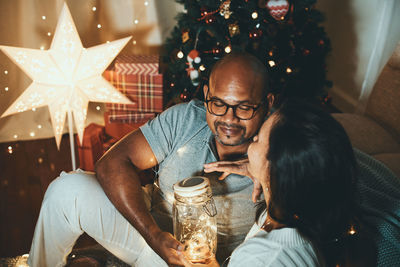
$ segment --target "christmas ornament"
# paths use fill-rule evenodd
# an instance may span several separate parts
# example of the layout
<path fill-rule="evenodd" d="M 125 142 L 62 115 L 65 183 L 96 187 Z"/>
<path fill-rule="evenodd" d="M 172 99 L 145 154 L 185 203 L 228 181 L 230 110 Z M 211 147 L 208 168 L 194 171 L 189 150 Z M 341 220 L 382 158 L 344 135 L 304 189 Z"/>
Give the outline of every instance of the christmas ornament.
<path fill-rule="evenodd" d="M 229 31 L 230 37 L 233 37 L 239 34 L 240 32 L 239 26 L 236 21 L 235 23 L 231 24 L 228 25 L 228 29 Z"/>
<path fill-rule="evenodd" d="M 224 17 L 225 19 L 229 19 L 232 13 L 232 11 L 230 11 L 230 6 L 231 0 L 227 0 L 225 1 L 221 4 L 219 10 L 220 8 L 220 15 Z"/>
<path fill-rule="evenodd" d="M 47 105 L 48 105 L 57 146 L 59 147 L 67 112 L 70 125 L 70 134 L 72 130 L 72 113 L 80 141 L 82 142 L 88 103 L 88 101 L 133 104 L 130 100 L 123 95 L 101 76 L 106 68 L 126 44 L 131 37 L 126 38 L 89 48 L 83 48 L 82 44 L 68 8 L 64 3 L 51 46 L 49 50 L 45 51 L 37 49 L 32 49 L 4 46 L 0 46 L 2 50 L 34 81 L 2 115 L 2 117 Z"/>
<path fill-rule="evenodd" d="M 269 10 L 269 14 L 276 20 L 284 20 L 284 19 L 287 14 L 289 10 L 289 4 L 288 0 L 270 0 L 264 1 L 266 0 L 260 0 L 259 3 L 260 5 L 265 7 Z"/>
<path fill-rule="evenodd" d="M 182 43 L 186 43 L 190 38 L 189 37 L 189 31 L 185 30 L 182 32 Z"/>
<path fill-rule="evenodd" d="M 306 49 L 303 50 L 303 55 L 308 56 L 310 54 L 310 50 Z"/>
<path fill-rule="evenodd" d="M 193 67 L 193 62 L 197 64 L 199 64 L 201 61 L 200 55 L 198 51 L 194 49 L 195 50 L 190 51 L 187 57 L 188 64 L 188 68 L 185 70 L 187 71 L 193 85 L 196 86 L 199 84 L 198 80 L 199 74 L 198 70 Z"/>

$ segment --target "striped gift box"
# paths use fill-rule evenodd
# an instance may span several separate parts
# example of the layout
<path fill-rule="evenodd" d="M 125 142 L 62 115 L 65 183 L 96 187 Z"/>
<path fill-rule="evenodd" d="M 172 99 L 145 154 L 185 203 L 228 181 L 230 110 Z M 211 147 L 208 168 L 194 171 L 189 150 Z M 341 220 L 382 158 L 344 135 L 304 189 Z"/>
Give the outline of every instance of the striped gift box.
<path fill-rule="evenodd" d="M 106 104 L 107 110 L 127 111 L 131 111 L 147 113 L 158 113 L 163 111 L 163 93 L 162 74 L 151 75 L 141 74 L 121 74 L 112 70 L 108 70 L 102 75 L 121 92 L 127 96 L 134 104 L 120 104 L 108 103 Z"/>
<path fill-rule="evenodd" d="M 159 74 L 159 56 L 152 56 L 130 55 L 121 55 L 116 58 L 115 65 L 115 71 L 120 74 L 131 74 L 135 75 L 138 74 L 151 75 L 155 75 Z"/>

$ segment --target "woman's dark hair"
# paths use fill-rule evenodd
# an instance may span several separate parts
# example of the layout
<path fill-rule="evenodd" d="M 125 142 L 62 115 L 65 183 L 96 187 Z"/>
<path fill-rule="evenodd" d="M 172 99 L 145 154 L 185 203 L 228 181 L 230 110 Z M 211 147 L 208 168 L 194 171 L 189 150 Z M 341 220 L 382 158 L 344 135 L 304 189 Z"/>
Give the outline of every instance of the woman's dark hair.
<path fill-rule="evenodd" d="M 270 182 L 270 198 L 267 204 L 268 213 L 274 220 L 287 226 L 295 228 L 306 238 L 312 241 L 328 265 L 336 265 L 337 257 L 332 249 L 344 239 L 355 218 L 355 204 L 356 162 L 352 146 L 344 129 L 330 114 L 310 104 L 291 100 L 282 104 L 275 113 L 273 125 L 271 126 L 269 140 L 269 150 L 267 156 L 269 162 Z"/>

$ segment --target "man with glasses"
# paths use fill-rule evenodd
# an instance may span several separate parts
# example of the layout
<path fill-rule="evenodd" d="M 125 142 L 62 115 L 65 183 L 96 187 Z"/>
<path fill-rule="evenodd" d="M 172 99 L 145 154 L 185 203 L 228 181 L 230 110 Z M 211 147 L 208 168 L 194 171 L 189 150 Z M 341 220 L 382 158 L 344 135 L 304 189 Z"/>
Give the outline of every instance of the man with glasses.
<path fill-rule="evenodd" d="M 65 259 L 79 235 L 85 232 L 112 253 L 127 263 L 137 266 L 155 266 L 182 265 L 176 251 L 184 248 L 171 234 L 172 230 L 171 214 L 173 199 L 172 185 L 185 178 L 198 175 L 207 176 L 210 180 L 217 209 L 218 231 L 217 259 L 223 260 L 243 239 L 254 222 L 255 214 L 255 206 L 251 199 L 253 184 L 249 178 L 233 174 L 227 175 L 224 180 L 219 180 L 221 173 L 204 174 L 203 164 L 220 160 L 235 160 L 246 157 L 247 149 L 267 115 L 274 98 L 269 92 L 267 71 L 264 65 L 255 57 L 245 53 L 233 53 L 226 56 L 215 64 L 209 79 L 209 84 L 204 86 L 205 101 L 192 100 L 191 102 L 173 106 L 145 125 L 123 138 L 99 160 L 96 166 L 96 176 L 81 171 L 61 175 L 48 187 L 36 228 L 29 259 L 30 266 L 57 266 L 65 264 Z M 140 171 L 154 167 L 158 164 L 157 177 L 153 188 L 144 190 L 141 185 Z"/>

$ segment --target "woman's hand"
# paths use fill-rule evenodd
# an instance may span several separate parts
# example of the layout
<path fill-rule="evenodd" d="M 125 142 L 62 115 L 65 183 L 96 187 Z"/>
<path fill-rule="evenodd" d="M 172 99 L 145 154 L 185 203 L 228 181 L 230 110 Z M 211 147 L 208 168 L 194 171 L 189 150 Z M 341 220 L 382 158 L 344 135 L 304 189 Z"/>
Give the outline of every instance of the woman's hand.
<path fill-rule="evenodd" d="M 195 264 L 190 262 L 186 257 L 182 251 L 178 251 L 177 253 L 180 258 L 181 262 L 182 262 L 184 267 L 220 267 L 220 266 L 215 257 L 211 258 L 209 262 L 207 263 L 197 263 Z"/>
<path fill-rule="evenodd" d="M 259 198 L 262 192 L 262 187 L 258 180 L 251 176 L 248 170 L 248 166 L 249 160 L 247 159 L 242 159 L 235 161 L 221 161 L 204 164 L 204 172 L 208 173 L 213 172 L 220 172 L 224 173 L 217 179 L 221 180 L 225 179 L 228 175 L 232 173 L 240 175 L 249 177 L 253 182 L 254 186 L 253 187 L 252 200 L 255 204 Z"/>

